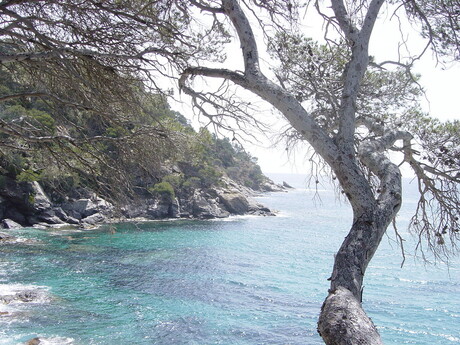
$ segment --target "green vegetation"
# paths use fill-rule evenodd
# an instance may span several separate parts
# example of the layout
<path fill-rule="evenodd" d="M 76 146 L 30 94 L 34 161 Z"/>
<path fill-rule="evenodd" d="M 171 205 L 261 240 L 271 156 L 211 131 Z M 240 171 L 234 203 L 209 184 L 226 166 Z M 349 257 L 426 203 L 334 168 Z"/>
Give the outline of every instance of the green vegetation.
<path fill-rule="evenodd" d="M 141 195 L 173 199 L 177 196 L 187 197 L 196 190 L 219 186 L 225 175 L 250 188 L 259 189 L 265 178 L 256 162 L 240 145 L 233 144 L 228 138 L 219 138 L 202 127 L 197 133 L 182 114 L 171 110 L 164 97 L 146 92 L 139 87 L 138 92 L 143 105 L 138 109 L 139 113 L 116 112 L 111 118 L 100 118 L 90 110 L 80 109 L 38 96 L 12 98 L 0 103 L 0 124 L 6 129 L 0 133 L 0 177 L 8 177 L 19 182 L 40 181 L 51 195 L 58 199 L 65 195 L 88 189 L 114 201 Z M 27 88 L 27 83 L 3 67 L 0 70 L 0 92 L 5 95 L 17 93 Z"/>

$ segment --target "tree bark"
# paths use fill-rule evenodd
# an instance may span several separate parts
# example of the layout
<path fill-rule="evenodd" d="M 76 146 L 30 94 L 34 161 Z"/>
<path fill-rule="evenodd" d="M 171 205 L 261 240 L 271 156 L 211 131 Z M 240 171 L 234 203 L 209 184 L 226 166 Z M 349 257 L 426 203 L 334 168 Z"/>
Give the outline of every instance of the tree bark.
<path fill-rule="evenodd" d="M 362 308 L 361 304 L 349 290 L 343 287 L 340 287 L 330 292 L 322 306 L 318 324 L 318 331 L 327 345 L 378 345 L 383 344 L 376 328 L 372 321 L 366 314 Z"/>
<path fill-rule="evenodd" d="M 350 231 L 341 246 L 336 256 L 331 280 L 331 286 L 328 296 L 323 304 L 318 323 L 318 331 L 327 345 L 354 345 L 358 344 L 375 345 L 383 344 L 379 334 L 371 319 L 367 316 L 362 307 L 362 287 L 365 271 L 377 248 L 389 223 L 394 216 L 392 212 L 388 214 L 383 214 L 376 209 L 372 214 L 362 216 L 354 222 Z"/>

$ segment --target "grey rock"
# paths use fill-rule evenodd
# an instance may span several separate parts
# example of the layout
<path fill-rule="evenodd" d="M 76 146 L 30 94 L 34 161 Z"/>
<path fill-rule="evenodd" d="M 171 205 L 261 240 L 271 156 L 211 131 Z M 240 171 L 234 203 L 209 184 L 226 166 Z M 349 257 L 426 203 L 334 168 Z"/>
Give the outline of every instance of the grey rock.
<path fill-rule="evenodd" d="M 23 213 L 14 207 L 8 207 L 6 210 L 4 215 L 5 219 L 9 219 L 19 224 L 23 224 L 25 225 L 27 224 L 27 220 Z"/>
<path fill-rule="evenodd" d="M 9 295 L 4 295 L 0 296 L 0 300 L 5 304 L 8 304 L 16 302 L 28 303 L 35 302 L 43 302 L 44 300 L 45 294 L 43 291 L 37 290 L 26 289 L 26 290 L 19 291 L 13 294 Z"/>
<path fill-rule="evenodd" d="M 157 219 L 168 218 L 170 215 L 170 210 L 171 202 L 166 202 L 162 200 L 155 200 L 154 202 L 147 207 L 147 216 L 150 218 Z"/>
<path fill-rule="evenodd" d="M 85 224 L 92 225 L 92 226 L 100 224 L 107 222 L 108 218 L 104 214 L 100 213 L 96 213 L 84 218 L 83 218 L 81 222 Z"/>
<path fill-rule="evenodd" d="M 181 213 L 181 209 L 180 204 L 178 198 L 174 198 L 176 199 L 171 203 L 169 213 L 170 213 L 170 217 L 175 218 L 179 218 Z"/>
<path fill-rule="evenodd" d="M 133 218 L 142 217 L 146 216 L 147 212 L 147 207 L 146 203 L 142 203 L 136 202 L 125 206 L 122 209 L 122 214 L 127 218 Z"/>
<path fill-rule="evenodd" d="M 25 290 L 16 294 L 16 299 L 22 302 L 32 302 L 37 300 L 43 295 L 37 291 L 33 290 Z"/>
<path fill-rule="evenodd" d="M 227 217 L 231 214 L 227 210 L 223 209 L 223 205 L 221 206 L 215 198 L 210 197 L 206 198 L 206 195 L 201 194 L 196 192 L 193 198 L 192 213 L 194 217 L 202 219 L 223 218 Z"/>
<path fill-rule="evenodd" d="M 36 181 L 30 183 L 32 190 L 33 200 L 32 204 L 34 209 L 37 211 L 42 211 L 51 208 L 51 203 L 40 184 Z"/>
<path fill-rule="evenodd" d="M 285 181 L 283 181 L 282 186 L 289 189 L 293 189 L 294 188 Z"/>
<path fill-rule="evenodd" d="M 112 211 L 113 207 L 110 203 L 99 197 L 95 196 L 88 199 L 79 199 L 74 201 L 68 202 L 62 205 L 62 209 L 70 216 L 77 219 L 81 219 L 86 218 L 94 214 L 99 213 L 109 214 Z"/>
<path fill-rule="evenodd" d="M 5 212 L 7 207 L 7 204 L 5 198 L 4 198 L 0 196 L 0 219 L 3 219 L 4 217 Z"/>
<path fill-rule="evenodd" d="M 79 220 L 70 216 L 66 213 L 64 211 L 61 207 L 54 207 L 52 210 L 57 217 L 66 223 L 71 224 L 78 224 L 79 222 Z"/>
<path fill-rule="evenodd" d="M 10 219 L 4 219 L 3 218 L 2 223 L 3 228 L 8 229 L 22 228 L 22 226 L 18 223 Z"/>
<path fill-rule="evenodd" d="M 226 194 L 224 193 L 219 196 L 221 201 L 225 206 L 227 210 L 228 211 L 233 214 L 241 215 L 246 213 L 250 210 L 250 205 L 247 199 L 244 195 L 238 193 Z"/>

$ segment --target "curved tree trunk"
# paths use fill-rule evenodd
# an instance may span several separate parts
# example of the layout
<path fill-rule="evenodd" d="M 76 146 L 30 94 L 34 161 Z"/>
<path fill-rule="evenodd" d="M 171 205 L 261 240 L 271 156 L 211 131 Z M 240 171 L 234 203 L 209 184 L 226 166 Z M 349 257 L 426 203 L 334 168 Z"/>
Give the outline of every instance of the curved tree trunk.
<path fill-rule="evenodd" d="M 361 217 L 355 221 L 349 233 L 342 244 L 335 258 L 334 267 L 331 279 L 331 286 L 328 296 L 323 304 L 318 323 L 318 331 L 327 345 L 376 345 L 383 344 L 379 334 L 371 319 L 367 316 L 362 307 L 362 287 L 364 275 L 368 265 L 379 245 L 389 223 L 396 213 L 397 208 L 390 210 L 377 210 Z"/>
<path fill-rule="evenodd" d="M 343 287 L 339 287 L 335 290 L 330 292 L 322 306 L 318 324 L 318 331 L 327 345 L 376 345 L 383 344 L 379 334 L 371 319 L 366 314 L 362 308 L 361 304 L 349 290 Z"/>

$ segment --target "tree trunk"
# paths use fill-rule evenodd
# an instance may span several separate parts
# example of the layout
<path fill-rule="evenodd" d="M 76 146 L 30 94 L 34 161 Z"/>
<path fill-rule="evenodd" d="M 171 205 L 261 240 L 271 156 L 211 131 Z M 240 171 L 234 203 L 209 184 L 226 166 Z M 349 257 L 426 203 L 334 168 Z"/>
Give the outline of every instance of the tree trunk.
<path fill-rule="evenodd" d="M 318 331 L 326 344 L 331 345 L 379 345 L 383 344 L 379 334 L 371 319 L 366 314 L 362 308 L 361 304 L 349 290 L 343 287 L 340 287 L 330 292 L 322 306 L 318 324 Z"/>
<path fill-rule="evenodd" d="M 368 265 L 378 247 L 390 221 L 394 216 L 393 212 L 382 212 L 382 210 L 376 210 L 363 215 L 356 220 L 336 256 L 331 281 L 331 286 L 328 296 L 323 304 L 318 323 L 318 331 L 327 345 L 383 345 L 379 334 L 371 319 L 366 314 L 361 306 L 362 298 L 362 285 L 365 272 Z"/>

